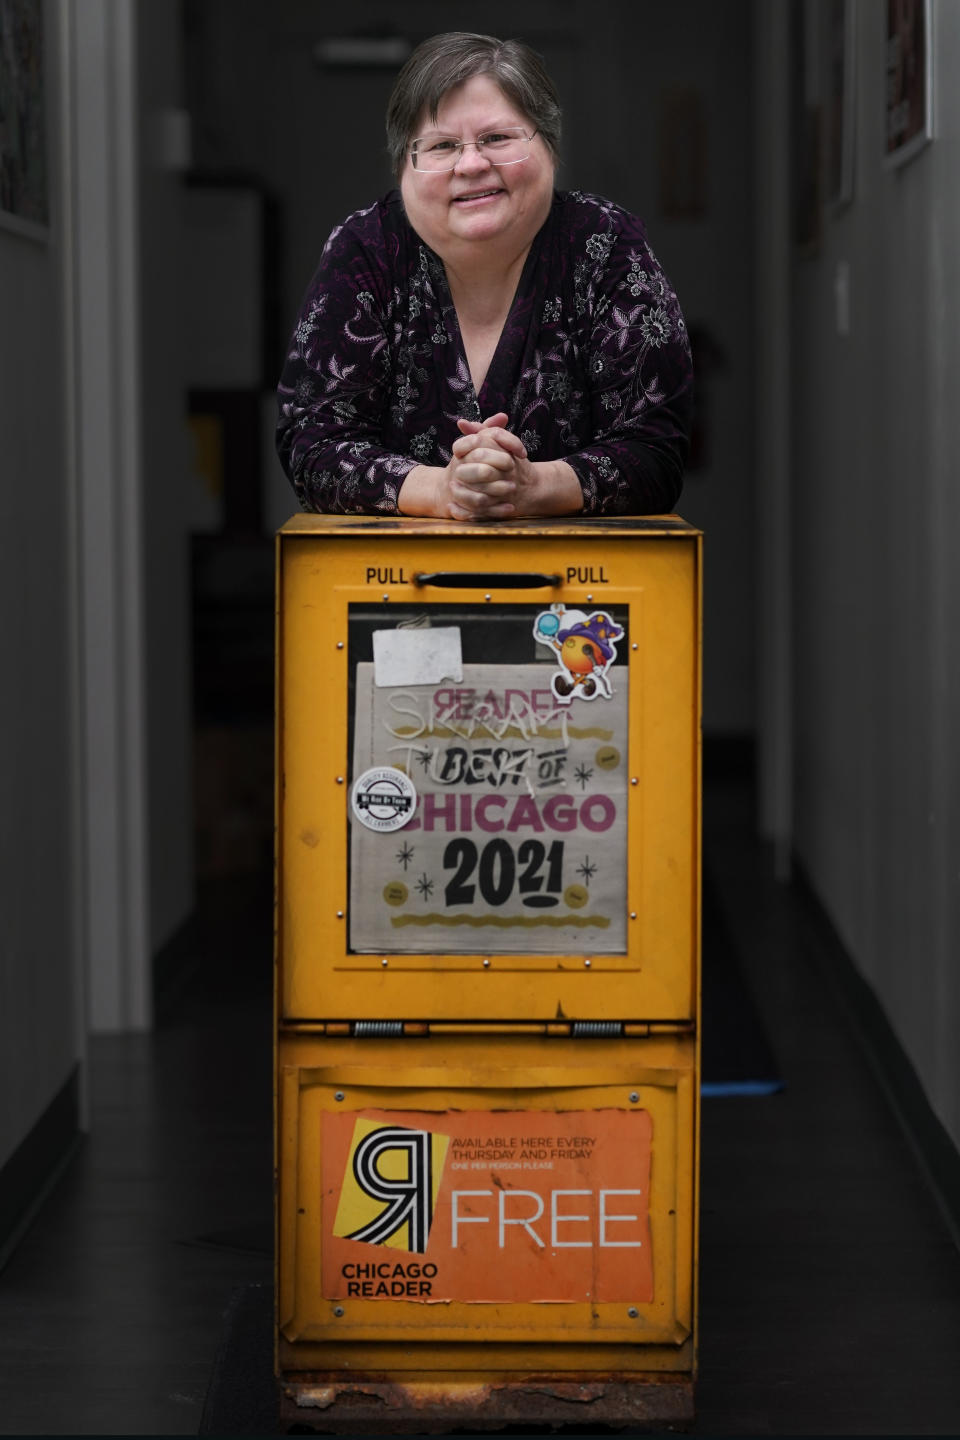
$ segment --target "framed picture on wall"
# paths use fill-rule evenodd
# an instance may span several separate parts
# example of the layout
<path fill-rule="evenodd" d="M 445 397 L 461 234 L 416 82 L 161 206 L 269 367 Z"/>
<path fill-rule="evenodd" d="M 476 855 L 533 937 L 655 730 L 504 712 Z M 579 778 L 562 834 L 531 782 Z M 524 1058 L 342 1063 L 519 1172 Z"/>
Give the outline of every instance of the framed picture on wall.
<path fill-rule="evenodd" d="M 932 0 L 887 0 L 885 165 L 899 165 L 910 159 L 933 138 L 932 49 Z"/>
<path fill-rule="evenodd" d="M 32 239 L 46 240 L 49 223 L 44 67 L 43 0 L 0 0 L 0 226 Z"/>
<path fill-rule="evenodd" d="M 825 71 L 826 173 L 825 187 L 827 203 L 833 213 L 851 202 L 854 194 L 855 164 L 856 66 L 856 0 L 828 0 L 825 41 L 827 50 Z"/>

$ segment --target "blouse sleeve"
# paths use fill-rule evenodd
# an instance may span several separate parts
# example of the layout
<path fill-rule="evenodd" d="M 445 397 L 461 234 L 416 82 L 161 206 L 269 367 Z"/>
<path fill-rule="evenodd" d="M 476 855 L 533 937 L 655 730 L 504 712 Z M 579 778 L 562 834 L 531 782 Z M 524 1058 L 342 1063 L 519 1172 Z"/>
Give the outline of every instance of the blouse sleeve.
<path fill-rule="evenodd" d="M 382 442 L 388 399 L 390 368 L 388 337 L 390 293 L 386 275 L 385 247 L 373 207 L 332 232 L 309 287 L 290 342 L 278 390 L 277 450 L 303 509 L 329 513 L 397 513 L 397 497 L 404 478 L 419 461 L 390 451 Z"/>
<path fill-rule="evenodd" d="M 578 293 L 589 317 L 586 363 L 590 379 L 591 441 L 566 458 L 580 480 L 585 515 L 666 513 L 672 510 L 681 491 L 691 418 L 693 377 L 689 340 L 677 298 L 648 245 L 638 220 L 632 233 L 610 230 L 591 236 L 585 244 L 592 264 L 582 260 Z"/>

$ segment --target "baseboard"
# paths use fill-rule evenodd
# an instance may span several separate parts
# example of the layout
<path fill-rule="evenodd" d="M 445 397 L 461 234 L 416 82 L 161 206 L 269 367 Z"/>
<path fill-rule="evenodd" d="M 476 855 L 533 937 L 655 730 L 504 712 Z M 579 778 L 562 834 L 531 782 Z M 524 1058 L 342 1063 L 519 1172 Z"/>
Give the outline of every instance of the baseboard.
<path fill-rule="evenodd" d="M 79 1065 L 75 1065 L 64 1084 L 0 1171 L 0 1269 L 4 1265 L 44 1200 L 59 1178 L 80 1143 Z"/>
<path fill-rule="evenodd" d="M 793 879 L 813 925 L 826 979 L 833 984 L 855 1027 L 870 1067 L 883 1089 L 924 1170 L 957 1243 L 960 1245 L 960 1150 L 932 1108 L 916 1069 L 898 1038 L 875 991 L 855 965 L 811 883 L 802 863 L 795 858 Z"/>

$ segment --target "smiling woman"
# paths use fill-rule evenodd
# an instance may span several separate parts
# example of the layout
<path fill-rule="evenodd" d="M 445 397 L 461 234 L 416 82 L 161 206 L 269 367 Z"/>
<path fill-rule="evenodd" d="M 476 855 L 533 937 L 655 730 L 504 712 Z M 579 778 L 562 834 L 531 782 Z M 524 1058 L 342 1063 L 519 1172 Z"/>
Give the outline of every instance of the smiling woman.
<path fill-rule="evenodd" d="M 675 295 L 649 247 L 642 222 L 607 199 L 553 188 L 560 140 L 560 107 L 552 84 L 536 54 L 520 42 L 457 32 L 424 41 L 400 71 L 387 111 L 387 140 L 399 189 L 349 218 L 330 235 L 293 334 L 279 389 L 278 451 L 304 509 L 332 512 L 371 512 L 492 520 L 532 515 L 658 513 L 672 509 L 680 490 L 690 417 L 692 370 L 685 326 Z"/>

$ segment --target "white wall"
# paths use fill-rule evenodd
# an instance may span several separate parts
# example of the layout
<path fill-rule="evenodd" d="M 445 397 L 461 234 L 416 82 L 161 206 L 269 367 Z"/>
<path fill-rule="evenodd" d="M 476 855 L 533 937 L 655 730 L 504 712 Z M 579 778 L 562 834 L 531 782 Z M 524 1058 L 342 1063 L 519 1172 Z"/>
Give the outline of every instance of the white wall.
<path fill-rule="evenodd" d="M 76 870 L 83 891 L 73 921 L 73 943 L 84 952 L 85 1023 L 95 1030 L 142 1028 L 150 1023 L 151 956 L 188 913 L 192 897 L 189 750 L 189 674 L 188 591 L 182 493 L 185 483 L 184 410 L 177 384 L 177 188 L 160 163 L 154 121 L 163 88 L 177 72 L 178 11 L 158 0 L 88 0 L 80 7 L 64 1 L 49 8 L 62 36 L 63 73 L 50 72 L 51 94 L 60 96 L 64 123 L 59 168 L 70 171 L 58 193 L 50 273 L 63 284 L 55 316 L 38 318 L 26 341 L 18 328 L 9 330 L 14 380 L 3 399 L 37 377 L 19 368 L 25 348 L 43 339 L 44 426 L 27 405 L 16 410 L 17 420 L 44 450 L 58 444 L 57 455 L 34 458 L 35 494 L 43 493 L 49 534 L 69 515 L 68 565 L 49 568 L 51 590 L 69 576 L 67 612 L 76 637 L 72 656 L 77 710 L 69 716 L 71 750 L 63 743 L 36 785 L 43 798 L 57 793 L 56 763 L 68 753 L 75 759 Z M 50 655 L 70 684 L 67 655 Z M 29 303 L 31 292 L 21 286 L 15 304 Z M 18 459 L 11 444 L 3 460 Z"/>
<path fill-rule="evenodd" d="M 169 0 L 136 0 L 136 103 L 138 119 L 138 298 L 142 343 L 140 361 L 143 525 L 146 651 L 146 708 L 149 851 L 149 934 L 153 956 L 191 913 L 194 898 L 189 530 L 194 483 L 187 443 L 187 405 L 182 338 L 184 166 L 189 163 L 189 133 L 184 133 L 180 12 Z"/>
<path fill-rule="evenodd" d="M 84 922 L 89 1025 L 96 1030 L 145 1027 L 150 1020 L 150 968 L 145 738 L 141 356 L 140 307 L 138 303 L 135 0 L 85 0 L 83 7 L 64 2 L 61 8 L 68 38 L 70 105 L 65 147 L 71 163 L 70 219 L 64 230 L 71 248 L 67 392 L 76 431 L 69 436 L 71 499 L 75 516 L 80 714 L 77 730 L 82 761 L 78 786 L 83 844 Z"/>
<path fill-rule="evenodd" d="M 77 1022 L 76 844 L 73 787 L 71 648 L 74 598 L 70 584 L 68 460 L 63 369 L 66 333 L 63 275 L 64 216 L 61 203 L 59 6 L 46 6 L 49 192 L 52 212 L 49 241 L 41 244 L 0 229 L 0 612 L 0 673 L 4 678 L 4 702 L 0 709 L 0 872 L 0 1164 L 5 1163 L 68 1078 L 81 1053 Z"/>
<path fill-rule="evenodd" d="M 130 0 L 47 0 L 45 12 L 49 234 L 43 243 L 0 227 L 0 670 L 5 679 L 5 703 L 0 709 L 0 900 L 0 1166 L 14 1153 L 85 1055 L 87 1029 L 133 1028 L 149 1023 L 149 956 L 187 914 L 192 900 L 188 592 L 184 527 L 184 409 L 176 368 L 177 179 L 164 170 L 151 117 L 179 97 L 179 13 L 161 0 L 131 8 Z M 142 642 L 141 518 L 146 520 L 148 657 Z M 142 741 L 150 740 L 149 807 L 144 802 Z M 148 905 L 142 867 L 149 850 L 153 857 Z M 149 683 L 149 714 L 143 710 L 144 669 Z M 135 41 L 139 27 L 142 76 L 137 74 Z M 133 250 L 142 234 L 141 265 Z"/>
<path fill-rule="evenodd" d="M 956 956 L 960 943 L 960 771 L 956 752 L 960 727 L 960 572 L 955 553 L 960 521 L 957 473 L 960 433 L 956 378 L 960 370 L 960 147 L 960 4 L 934 0 L 936 140 L 900 171 L 883 169 L 885 6 L 858 5 L 856 195 L 851 207 L 825 222 L 819 255 L 794 266 L 794 470 L 796 851 L 856 962 L 874 988 L 945 1126 L 960 1142 L 960 984 Z M 840 262 L 850 265 L 851 334 L 837 334 L 834 283 Z"/>

